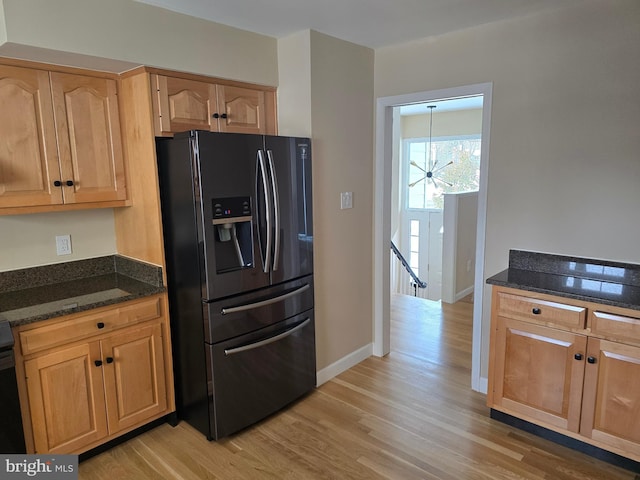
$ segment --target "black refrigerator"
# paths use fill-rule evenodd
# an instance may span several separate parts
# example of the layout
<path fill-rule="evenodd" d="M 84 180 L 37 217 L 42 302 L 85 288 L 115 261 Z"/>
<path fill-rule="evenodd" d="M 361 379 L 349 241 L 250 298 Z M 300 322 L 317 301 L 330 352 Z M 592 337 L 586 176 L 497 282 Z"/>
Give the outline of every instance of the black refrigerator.
<path fill-rule="evenodd" d="M 173 348 L 177 414 L 211 439 L 225 437 L 261 420 L 312 390 L 316 386 L 311 168 L 311 142 L 308 138 L 191 131 L 177 134 L 171 139 L 160 138 L 156 140 Z"/>

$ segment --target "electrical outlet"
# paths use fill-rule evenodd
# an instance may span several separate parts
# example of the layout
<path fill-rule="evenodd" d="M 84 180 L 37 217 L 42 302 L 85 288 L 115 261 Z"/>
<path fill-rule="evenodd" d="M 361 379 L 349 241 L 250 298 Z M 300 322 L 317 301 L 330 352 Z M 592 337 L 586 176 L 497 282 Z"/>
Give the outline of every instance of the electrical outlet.
<path fill-rule="evenodd" d="M 341 209 L 348 209 L 352 208 L 353 205 L 352 192 L 342 192 L 341 195 Z"/>
<path fill-rule="evenodd" d="M 56 241 L 56 249 L 57 255 L 70 255 L 72 252 L 70 235 L 61 235 L 55 237 Z"/>

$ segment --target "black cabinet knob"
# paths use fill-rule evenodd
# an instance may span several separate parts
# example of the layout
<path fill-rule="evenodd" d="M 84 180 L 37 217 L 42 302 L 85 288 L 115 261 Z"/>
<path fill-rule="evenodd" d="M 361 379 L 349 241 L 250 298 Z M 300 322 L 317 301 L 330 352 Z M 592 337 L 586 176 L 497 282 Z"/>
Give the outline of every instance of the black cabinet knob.
<path fill-rule="evenodd" d="M 114 359 L 113 357 L 107 357 L 106 360 L 107 364 L 109 364 L 113 363 Z"/>
<path fill-rule="evenodd" d="M 221 118 L 225 119 L 227 118 L 227 114 L 226 113 L 222 113 L 224 114 L 221 114 Z"/>
<path fill-rule="evenodd" d="M 97 328 L 99 329 L 103 329 L 105 326 L 106 325 L 102 322 L 98 322 L 97 324 Z"/>
<path fill-rule="evenodd" d="M 73 186 L 74 184 L 75 183 L 71 180 L 67 180 L 66 183 L 67 186 Z"/>
<path fill-rule="evenodd" d="M 97 360 L 95 361 L 94 362 L 96 367 L 98 367 L 102 366 L 103 362 L 101 360 Z"/>
<path fill-rule="evenodd" d="M 538 315 L 541 314 L 541 309 L 539 308 L 534 308 L 533 307 L 532 312 L 534 315 Z"/>
<path fill-rule="evenodd" d="M 217 113 L 215 113 L 211 116 L 216 119 L 220 118 L 220 115 Z"/>
<path fill-rule="evenodd" d="M 580 353 L 576 353 L 574 356 L 575 360 L 581 360 L 583 359 L 583 355 Z"/>
<path fill-rule="evenodd" d="M 587 359 L 587 362 L 590 364 L 595 364 L 597 360 L 595 357 L 591 356 L 590 355 Z"/>
<path fill-rule="evenodd" d="M 62 186 L 62 182 L 58 180 L 55 180 L 53 183 L 55 187 L 59 187 Z"/>

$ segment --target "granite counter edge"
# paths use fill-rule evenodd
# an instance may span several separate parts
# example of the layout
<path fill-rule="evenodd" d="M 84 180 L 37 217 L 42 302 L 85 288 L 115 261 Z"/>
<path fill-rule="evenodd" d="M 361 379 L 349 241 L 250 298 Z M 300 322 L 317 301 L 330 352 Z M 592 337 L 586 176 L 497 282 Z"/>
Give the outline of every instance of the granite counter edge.
<path fill-rule="evenodd" d="M 7 320 L 12 328 L 52 319 L 72 314 L 93 310 L 102 307 L 119 304 L 125 302 L 150 296 L 166 292 L 166 288 L 149 285 L 149 288 L 135 292 L 129 292 L 129 294 L 119 297 L 105 300 L 72 308 L 63 309 L 23 318 L 15 320 Z M 6 321 L 2 317 L 0 313 L 0 321 Z"/>
<path fill-rule="evenodd" d="M 505 272 L 507 270 L 487 279 L 486 282 L 487 284 L 499 286 L 533 292 L 551 295 L 560 297 L 610 306 L 640 311 L 640 304 L 632 304 L 621 302 L 590 296 L 578 295 L 573 293 L 563 292 L 555 290 L 542 288 L 531 285 L 521 284 L 493 278 Z"/>

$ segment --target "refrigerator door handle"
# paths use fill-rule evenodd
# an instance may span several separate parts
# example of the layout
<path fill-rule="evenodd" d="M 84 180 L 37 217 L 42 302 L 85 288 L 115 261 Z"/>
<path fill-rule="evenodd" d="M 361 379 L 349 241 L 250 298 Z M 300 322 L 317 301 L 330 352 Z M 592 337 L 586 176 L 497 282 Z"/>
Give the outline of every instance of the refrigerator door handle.
<path fill-rule="evenodd" d="M 272 212 L 269 193 L 268 192 L 268 183 L 265 164 L 264 153 L 262 150 L 258 150 L 257 157 L 264 194 L 264 198 L 266 217 L 266 233 L 267 237 L 266 242 L 266 250 L 263 257 L 263 269 L 264 273 L 269 273 L 271 258 L 272 242 L 271 219 Z"/>
<path fill-rule="evenodd" d="M 222 315 L 240 312 L 257 308 L 279 302 L 288 298 L 302 293 L 310 288 L 310 284 L 306 284 L 296 289 L 282 295 L 265 300 L 233 307 L 226 308 L 222 308 L 221 311 Z"/>
<path fill-rule="evenodd" d="M 265 339 L 260 341 L 238 347 L 224 350 L 225 356 L 227 356 L 239 353 L 261 347 L 278 341 L 289 336 L 308 325 L 311 320 L 307 317 L 305 320 L 294 327 L 279 334 Z"/>
<path fill-rule="evenodd" d="M 274 254 L 272 271 L 277 271 L 278 267 L 280 252 L 280 208 L 279 195 L 277 183 L 276 172 L 273 159 L 273 153 L 271 150 L 267 150 L 268 161 L 270 170 L 274 204 L 274 228 L 275 232 L 274 245 Z"/>

